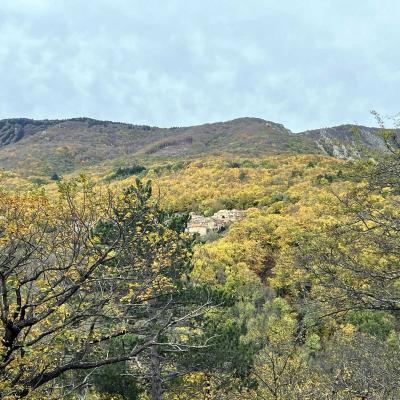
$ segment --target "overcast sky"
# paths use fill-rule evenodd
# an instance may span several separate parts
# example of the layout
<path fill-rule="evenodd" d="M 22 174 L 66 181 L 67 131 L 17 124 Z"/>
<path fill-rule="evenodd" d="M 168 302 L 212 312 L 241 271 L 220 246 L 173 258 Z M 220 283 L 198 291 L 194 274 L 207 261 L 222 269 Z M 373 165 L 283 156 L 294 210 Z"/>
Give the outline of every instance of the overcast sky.
<path fill-rule="evenodd" d="M 0 0 L 0 117 L 63 118 L 86 116 L 94 118 L 162 126 L 180 126 L 232 119 L 243 116 L 254 116 L 281 123 L 294 131 L 352 122 L 373 125 L 370 109 L 391 115 L 399 112 L 400 72 L 400 0 L 211 0 Z"/>

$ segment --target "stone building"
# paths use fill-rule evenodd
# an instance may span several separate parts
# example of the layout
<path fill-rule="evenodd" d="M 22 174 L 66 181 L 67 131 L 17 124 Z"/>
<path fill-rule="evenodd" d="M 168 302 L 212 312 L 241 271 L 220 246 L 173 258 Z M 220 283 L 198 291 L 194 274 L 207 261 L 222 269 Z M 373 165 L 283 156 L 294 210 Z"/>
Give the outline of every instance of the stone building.
<path fill-rule="evenodd" d="M 217 212 L 211 217 L 206 217 L 194 213 L 190 213 L 190 218 L 187 227 L 187 231 L 193 234 L 198 234 L 201 236 L 205 236 L 212 233 L 217 233 L 228 227 L 232 223 L 244 217 L 245 211 L 241 210 L 237 210 L 221 210 Z"/>
<path fill-rule="evenodd" d="M 244 210 L 232 209 L 234 210 L 220 210 L 213 215 L 213 219 L 214 218 L 226 221 L 231 223 L 241 219 L 244 216 L 245 212 Z"/>

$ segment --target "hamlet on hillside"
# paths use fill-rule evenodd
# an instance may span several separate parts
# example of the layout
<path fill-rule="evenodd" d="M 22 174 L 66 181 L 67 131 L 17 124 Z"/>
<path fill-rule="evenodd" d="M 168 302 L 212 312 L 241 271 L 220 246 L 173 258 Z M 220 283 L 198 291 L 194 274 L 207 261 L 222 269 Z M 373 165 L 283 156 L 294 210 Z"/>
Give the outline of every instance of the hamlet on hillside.
<path fill-rule="evenodd" d="M 190 213 L 190 218 L 186 230 L 190 233 L 194 234 L 198 234 L 201 236 L 205 236 L 212 233 L 217 233 L 222 231 L 227 228 L 230 224 L 243 218 L 245 214 L 245 210 L 232 209 L 234 210 L 220 210 L 208 218 L 194 213 Z"/>

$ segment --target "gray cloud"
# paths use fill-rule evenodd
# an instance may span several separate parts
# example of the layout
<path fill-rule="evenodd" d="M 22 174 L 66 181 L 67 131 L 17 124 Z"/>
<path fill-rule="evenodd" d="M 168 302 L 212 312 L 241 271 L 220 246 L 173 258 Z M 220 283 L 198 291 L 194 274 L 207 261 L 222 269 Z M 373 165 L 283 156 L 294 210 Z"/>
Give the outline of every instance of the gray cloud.
<path fill-rule="evenodd" d="M 373 123 L 369 110 L 374 109 L 390 114 L 398 112 L 397 95 L 400 85 L 400 55 L 397 51 L 399 35 L 398 20 L 400 3 L 394 0 L 348 2 L 343 0 L 319 1 L 225 0 L 213 1 L 157 0 L 1 0 L 0 9 L 0 118 L 23 116 L 37 118 L 61 118 L 82 116 L 163 126 L 189 125 L 246 116 L 256 116 L 283 123 L 294 131 L 348 122 Z"/>

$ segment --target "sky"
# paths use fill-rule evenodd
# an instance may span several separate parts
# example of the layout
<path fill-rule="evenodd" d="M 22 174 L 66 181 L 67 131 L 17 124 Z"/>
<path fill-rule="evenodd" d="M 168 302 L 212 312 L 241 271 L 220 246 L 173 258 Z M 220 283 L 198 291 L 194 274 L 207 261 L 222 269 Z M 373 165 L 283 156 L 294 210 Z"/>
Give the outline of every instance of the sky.
<path fill-rule="evenodd" d="M 247 116 L 281 123 L 293 131 L 351 123 L 374 125 L 371 109 L 388 116 L 400 113 L 400 53 L 398 49 L 400 36 L 400 0 L 212 0 L 0 0 L 0 119 L 18 117 L 49 119 L 87 116 L 93 118 L 165 127 L 190 125 L 227 120 Z"/>

